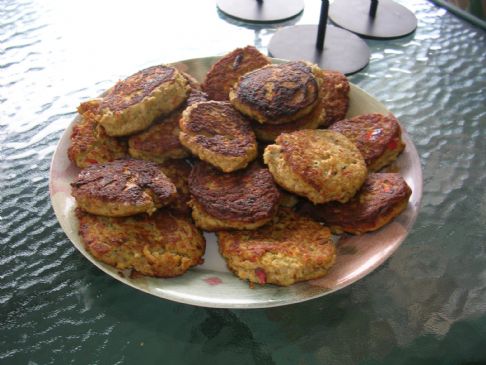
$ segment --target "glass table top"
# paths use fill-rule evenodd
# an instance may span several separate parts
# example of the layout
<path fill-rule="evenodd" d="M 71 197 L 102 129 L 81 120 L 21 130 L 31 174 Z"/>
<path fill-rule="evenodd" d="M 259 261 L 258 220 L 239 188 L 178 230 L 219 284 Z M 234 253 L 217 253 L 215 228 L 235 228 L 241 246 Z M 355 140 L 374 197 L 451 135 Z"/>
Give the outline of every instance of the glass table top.
<path fill-rule="evenodd" d="M 417 31 L 404 38 L 384 41 L 366 40 L 372 55 L 368 66 L 348 79 L 381 102 L 398 117 L 417 148 L 421 160 L 424 180 L 422 206 L 412 231 L 396 252 L 378 269 L 352 285 L 334 293 L 305 302 L 274 308 L 245 310 L 204 308 L 163 300 L 128 287 L 97 269 L 77 251 L 57 222 L 49 197 L 48 178 L 51 159 L 62 133 L 74 117 L 79 103 L 99 94 L 119 80 L 147 66 L 186 59 L 221 55 L 250 43 L 266 53 L 269 40 L 281 26 L 318 23 L 320 1 L 305 1 L 304 13 L 284 23 L 249 25 L 227 17 L 216 9 L 215 1 L 135 2 L 42 2 L 28 1 L 4 1 L 0 9 L 0 182 L 1 253 L 0 258 L 0 363 L 11 364 L 207 364 L 430 364 L 478 364 L 486 362 L 486 237 L 483 229 L 486 222 L 486 32 L 426 0 L 399 1 L 418 17 Z"/>

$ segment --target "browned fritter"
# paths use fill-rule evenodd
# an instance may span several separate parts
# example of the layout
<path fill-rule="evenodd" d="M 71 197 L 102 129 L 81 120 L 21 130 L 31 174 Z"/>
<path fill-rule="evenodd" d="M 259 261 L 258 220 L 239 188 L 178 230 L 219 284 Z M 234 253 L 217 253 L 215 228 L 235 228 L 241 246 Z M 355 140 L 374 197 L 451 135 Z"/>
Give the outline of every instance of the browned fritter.
<path fill-rule="evenodd" d="M 97 121 L 104 127 L 107 133 L 112 136 L 126 136 L 146 129 L 155 119 L 163 115 L 167 115 L 179 107 L 186 99 L 191 89 L 186 78 L 174 67 L 158 65 L 140 71 L 119 82 L 104 95 L 101 101 L 97 117 Z"/>
<path fill-rule="evenodd" d="M 72 189 L 72 194 L 80 208 L 89 213 L 106 216 L 126 216 L 146 212 L 150 214 L 157 209 L 171 202 L 176 197 L 176 187 L 166 176 L 157 164 L 149 161 L 137 160 L 118 160 L 102 164 L 92 165 L 82 170 L 76 179 L 71 183 Z"/>
<path fill-rule="evenodd" d="M 230 90 L 229 98 L 234 107 L 244 114 L 261 123 L 278 124 L 287 123 L 296 120 L 309 113 L 317 103 L 320 93 L 320 86 L 315 74 L 319 70 L 317 66 L 299 61 L 282 64 L 269 65 L 245 74 L 239 80 Z"/>
<path fill-rule="evenodd" d="M 71 137 L 71 145 L 68 149 L 68 158 L 80 168 L 84 168 L 90 165 L 107 162 L 126 157 L 127 153 L 127 146 L 126 141 L 108 136 L 103 127 L 96 122 L 95 116 L 99 106 L 99 100 L 91 100 L 81 104 L 78 108 L 81 120 L 73 126 Z"/>
<path fill-rule="evenodd" d="M 401 129 L 398 121 L 392 114 L 386 115 L 376 113 L 359 115 L 352 118 L 339 121 L 335 123 L 327 129 L 336 131 L 344 135 L 353 142 L 354 142 L 362 154 L 367 165 L 369 171 L 378 171 L 385 166 L 393 162 L 403 150 L 406 147 L 401 138 Z"/>
<path fill-rule="evenodd" d="M 363 157 L 353 142 L 340 133 L 334 131 L 318 129 L 319 130 L 303 130 L 282 134 L 276 139 L 275 144 L 269 145 L 265 148 L 264 160 L 277 183 L 285 189 L 299 195 L 307 198 L 315 204 L 336 200 L 342 202 L 348 201 L 358 190 L 365 180 L 368 173 Z"/>
<path fill-rule="evenodd" d="M 324 107 L 326 111 L 326 117 L 325 122 L 320 125 L 324 127 L 331 125 L 337 121 L 345 118 L 349 107 L 349 97 L 350 85 L 346 76 L 342 73 L 338 71 L 323 70 L 323 81 L 321 85 L 321 97 L 324 103 Z"/>
<path fill-rule="evenodd" d="M 189 151 L 180 143 L 179 136 L 180 130 L 179 125 L 179 121 L 185 108 L 198 102 L 206 101 L 207 97 L 204 92 L 196 90 L 192 90 L 186 102 L 177 110 L 173 112 L 168 116 L 164 116 L 156 120 L 152 126 L 140 133 L 130 136 L 128 140 L 129 154 L 134 158 L 147 160 L 162 163 L 170 159 L 180 159 L 190 156 Z"/>
<path fill-rule="evenodd" d="M 302 212 L 309 215 L 331 227 L 332 231 L 337 234 L 345 232 L 356 234 L 360 234 L 381 228 L 405 210 L 412 192 L 404 179 L 397 173 L 371 173 L 357 194 L 349 202 L 345 203 L 331 202 L 326 204 L 320 205 L 305 204 L 302 208 Z"/>
<path fill-rule="evenodd" d="M 229 102 L 215 101 L 208 101 L 195 104 L 186 108 L 180 121 L 180 132 L 179 136 L 181 143 L 202 160 L 206 161 L 226 172 L 230 172 L 244 167 L 256 157 L 257 151 L 256 138 L 249 121 L 234 109 Z"/>
<path fill-rule="evenodd" d="M 251 45 L 244 48 L 238 48 L 227 54 L 213 64 L 208 72 L 202 85 L 202 89 L 206 92 L 211 100 L 227 101 L 230 88 L 238 81 L 239 77 L 250 71 L 260 68 L 271 63 L 269 58 L 264 55 Z"/>
<path fill-rule="evenodd" d="M 199 162 L 193 168 L 189 177 L 189 189 L 192 196 L 190 204 L 193 209 L 193 217 L 198 227 L 211 231 L 230 228 L 239 229 L 254 229 L 268 222 L 274 215 L 278 206 L 280 194 L 269 171 L 256 163 L 251 164 L 248 168 L 230 173 L 225 173 L 204 162 Z"/>
<path fill-rule="evenodd" d="M 203 262 L 202 257 L 205 251 L 205 241 L 203 236 L 191 222 L 188 218 L 172 215 L 166 211 L 159 211 L 150 216 L 143 214 L 127 217 L 107 217 L 92 215 L 77 208 L 76 213 L 79 220 L 79 234 L 88 252 L 97 259 L 120 270 L 131 269 L 140 274 L 157 277 L 172 277 L 184 274 L 188 269 Z"/>
<path fill-rule="evenodd" d="M 255 230 L 247 231 L 222 231 L 217 233 L 220 252 L 227 262 L 228 268 L 236 274 L 241 279 L 260 284 L 272 284 L 287 286 L 296 282 L 318 278 L 324 276 L 335 262 L 336 251 L 328 228 L 311 219 L 299 215 L 287 208 L 280 208 L 273 222 Z"/>
<path fill-rule="evenodd" d="M 257 122 L 252 122 L 252 127 L 258 140 L 266 142 L 273 142 L 281 133 L 290 133 L 298 130 L 307 129 L 316 129 L 326 120 L 326 111 L 322 99 L 320 99 L 310 113 L 294 121 L 283 124 L 261 124 Z"/>
<path fill-rule="evenodd" d="M 174 184 L 177 190 L 177 195 L 174 201 L 173 201 L 166 207 L 177 213 L 190 216 L 191 212 L 191 208 L 187 205 L 190 199 L 190 194 L 188 184 L 188 178 L 192 167 L 190 163 L 185 160 L 180 159 L 178 160 L 169 160 L 160 165 L 161 168 L 164 173 Z"/>

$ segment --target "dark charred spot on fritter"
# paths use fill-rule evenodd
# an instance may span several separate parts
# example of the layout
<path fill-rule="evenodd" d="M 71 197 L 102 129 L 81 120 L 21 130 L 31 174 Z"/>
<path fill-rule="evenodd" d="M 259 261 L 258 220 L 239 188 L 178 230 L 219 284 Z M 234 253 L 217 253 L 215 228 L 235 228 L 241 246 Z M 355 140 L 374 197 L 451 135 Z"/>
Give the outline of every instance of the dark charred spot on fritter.
<path fill-rule="evenodd" d="M 238 99 L 243 103 L 249 105 L 259 111 L 269 119 L 276 119 L 282 116 L 292 115 L 304 108 L 311 106 L 316 102 L 319 94 L 319 85 L 309 66 L 301 62 L 291 62 L 283 65 L 274 65 L 262 68 L 249 73 L 241 77 L 236 90 Z"/>
<path fill-rule="evenodd" d="M 122 111 L 128 107 L 138 103 L 155 89 L 164 83 L 171 81 L 174 77 L 177 70 L 171 67 L 161 65 L 155 66 L 139 71 L 126 79 L 117 83 L 108 93 L 103 99 L 100 105 L 100 111 L 106 108 L 113 112 Z"/>
<path fill-rule="evenodd" d="M 192 195 L 207 213 L 219 219 L 230 220 L 236 220 L 247 223 L 267 218 L 273 215 L 278 204 L 280 193 L 274 182 L 273 178 L 268 169 L 262 167 L 257 163 L 252 163 L 248 168 L 230 173 L 224 173 L 207 163 L 199 162 L 193 168 L 189 177 L 189 189 Z"/>
<path fill-rule="evenodd" d="M 108 202 L 112 201 L 125 202 L 129 204 L 136 204 L 144 199 L 143 193 L 149 191 L 153 196 L 155 202 L 161 202 L 175 197 L 176 189 L 174 185 L 162 172 L 160 168 L 157 164 L 148 161 L 136 160 L 119 160 L 108 163 L 93 165 L 83 169 L 71 185 L 73 189 L 73 196 L 77 195 L 89 197 L 94 197 Z"/>

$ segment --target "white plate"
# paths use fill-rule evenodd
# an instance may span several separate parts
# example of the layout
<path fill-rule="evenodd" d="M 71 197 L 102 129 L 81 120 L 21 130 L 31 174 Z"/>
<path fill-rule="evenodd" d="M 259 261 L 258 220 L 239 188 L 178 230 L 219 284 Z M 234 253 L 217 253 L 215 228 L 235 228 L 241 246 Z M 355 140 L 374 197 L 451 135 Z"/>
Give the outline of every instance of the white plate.
<path fill-rule="evenodd" d="M 97 267 L 117 280 L 143 291 L 165 299 L 199 306 L 225 308 L 259 308 L 285 305 L 304 301 L 325 295 L 350 285 L 370 273 L 385 261 L 400 245 L 410 231 L 417 215 L 422 194 L 422 174 L 420 162 L 415 146 L 402 126 L 403 136 L 406 147 L 395 164 L 413 192 L 406 210 L 392 222 L 378 231 L 360 236 L 351 236 L 341 239 L 337 245 L 338 250 L 336 264 L 324 278 L 300 283 L 287 287 L 278 287 L 272 285 L 249 287 L 248 283 L 239 279 L 229 272 L 218 250 L 215 235 L 206 233 L 207 246 L 203 265 L 193 268 L 181 277 L 166 279 L 143 277 L 131 278 L 120 275 L 119 271 L 94 259 L 85 249 L 78 234 L 78 222 L 74 215 L 75 201 L 71 194 L 70 184 L 79 171 L 68 159 L 67 154 L 73 124 L 77 121 L 76 117 L 64 133 L 53 156 L 50 172 L 50 191 L 53 208 L 62 228 L 78 250 Z M 348 117 L 371 112 L 390 113 L 382 104 L 357 86 L 351 85 Z M 174 64 L 180 69 L 202 80 L 208 69 L 218 58 L 210 57 L 183 61 Z"/>

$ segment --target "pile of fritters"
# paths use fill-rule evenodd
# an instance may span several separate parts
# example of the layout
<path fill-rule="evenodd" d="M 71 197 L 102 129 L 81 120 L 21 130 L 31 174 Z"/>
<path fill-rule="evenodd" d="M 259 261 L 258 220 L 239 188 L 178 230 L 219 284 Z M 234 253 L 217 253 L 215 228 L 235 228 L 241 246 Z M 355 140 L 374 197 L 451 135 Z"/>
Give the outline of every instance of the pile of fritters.
<path fill-rule="evenodd" d="M 72 184 L 72 193 L 78 204 L 77 213 L 80 223 L 80 235 L 88 251 L 99 260 L 121 269 L 130 269 L 143 275 L 169 277 L 183 274 L 191 267 L 203 262 L 205 243 L 201 230 L 216 232 L 220 251 L 231 271 L 249 283 L 287 285 L 324 276 L 335 262 L 336 252 L 331 234 L 360 234 L 378 229 L 389 222 L 406 208 L 411 191 L 399 173 L 377 172 L 394 162 L 404 148 L 399 122 L 391 115 L 369 114 L 345 119 L 349 104 L 349 83 L 344 75 L 303 61 L 274 64 L 253 46 L 235 49 L 213 64 L 201 86 L 193 77 L 170 66 L 155 66 L 139 72 L 118 83 L 103 96 L 79 105 L 80 121 L 74 126 L 68 156 L 82 171 Z"/>

